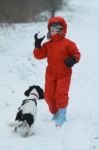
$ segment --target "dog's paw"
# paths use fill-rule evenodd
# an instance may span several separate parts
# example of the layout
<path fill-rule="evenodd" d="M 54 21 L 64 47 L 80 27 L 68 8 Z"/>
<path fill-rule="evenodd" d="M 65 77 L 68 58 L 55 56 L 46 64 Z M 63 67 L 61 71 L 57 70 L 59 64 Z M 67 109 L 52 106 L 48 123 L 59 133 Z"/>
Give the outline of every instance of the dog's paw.
<path fill-rule="evenodd" d="M 23 135 L 21 136 L 25 137 L 29 137 L 33 135 L 32 131 L 31 133 L 26 132 L 28 133 L 26 133 Z"/>

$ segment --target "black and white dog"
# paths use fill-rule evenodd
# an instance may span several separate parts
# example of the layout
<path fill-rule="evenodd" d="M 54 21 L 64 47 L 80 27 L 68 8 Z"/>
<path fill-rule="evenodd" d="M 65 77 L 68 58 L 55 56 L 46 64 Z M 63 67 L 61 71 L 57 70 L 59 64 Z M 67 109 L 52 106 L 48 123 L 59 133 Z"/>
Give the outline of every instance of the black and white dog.
<path fill-rule="evenodd" d="M 21 130 L 23 130 L 22 135 L 25 136 L 29 136 L 33 134 L 32 129 L 32 128 L 34 124 L 37 112 L 37 100 L 39 99 L 43 99 L 44 97 L 43 88 L 42 90 L 39 86 L 33 85 L 35 86 L 30 86 L 24 93 L 25 96 L 28 97 L 28 99 L 27 97 L 24 101 L 23 99 L 21 106 L 18 109 L 18 111 L 16 115 L 15 121 L 9 124 L 10 126 L 14 127 L 15 132 L 20 129 Z"/>

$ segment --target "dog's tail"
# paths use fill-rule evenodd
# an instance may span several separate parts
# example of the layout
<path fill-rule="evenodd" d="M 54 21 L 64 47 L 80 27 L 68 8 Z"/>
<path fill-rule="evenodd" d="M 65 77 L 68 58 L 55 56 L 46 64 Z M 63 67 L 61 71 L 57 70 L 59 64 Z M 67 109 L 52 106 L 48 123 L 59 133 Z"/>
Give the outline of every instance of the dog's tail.
<path fill-rule="evenodd" d="M 16 120 L 8 124 L 10 127 L 18 127 L 22 125 L 24 123 L 21 121 Z"/>

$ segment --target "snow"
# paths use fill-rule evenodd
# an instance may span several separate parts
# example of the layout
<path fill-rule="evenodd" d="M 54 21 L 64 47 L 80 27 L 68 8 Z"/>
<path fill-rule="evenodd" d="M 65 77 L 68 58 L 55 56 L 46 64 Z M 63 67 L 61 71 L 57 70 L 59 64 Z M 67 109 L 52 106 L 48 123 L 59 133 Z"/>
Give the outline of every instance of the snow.
<path fill-rule="evenodd" d="M 33 37 L 35 33 L 41 31 L 40 34 L 45 36 L 47 32 L 47 22 L 42 23 L 40 22 L 36 23 L 22 24 L 16 24 L 12 26 L 5 28 L 0 28 L 0 94 L 0 150 L 25 150 L 29 149 L 42 150 L 92 150 L 99 150 L 99 101 L 98 94 L 99 88 L 98 84 L 99 78 L 99 72 L 98 68 L 99 64 L 98 58 L 99 54 L 99 43 L 98 39 L 99 29 L 99 21 L 98 17 L 99 11 L 99 4 L 98 0 L 89 0 L 85 1 L 77 0 L 71 0 L 70 3 L 75 9 L 72 15 L 72 21 L 68 21 L 64 7 L 63 11 L 58 11 L 57 15 L 63 16 L 68 22 L 68 30 L 67 37 L 71 39 L 76 42 L 79 48 L 82 55 L 80 63 L 74 66 L 72 79 L 70 91 L 70 99 L 67 111 L 67 122 L 60 128 L 56 128 L 54 123 L 51 120 L 51 115 L 49 112 L 47 105 L 44 100 L 38 102 L 38 111 L 37 118 L 35 124 L 34 131 L 34 135 L 28 138 L 24 138 L 16 134 L 8 127 L 8 123 L 14 120 L 17 109 L 24 97 L 23 93 L 29 86 L 34 84 L 39 85 L 44 88 L 45 77 L 44 77 L 46 65 L 46 60 L 41 60 L 39 61 L 34 58 L 32 54 L 34 39 Z"/>

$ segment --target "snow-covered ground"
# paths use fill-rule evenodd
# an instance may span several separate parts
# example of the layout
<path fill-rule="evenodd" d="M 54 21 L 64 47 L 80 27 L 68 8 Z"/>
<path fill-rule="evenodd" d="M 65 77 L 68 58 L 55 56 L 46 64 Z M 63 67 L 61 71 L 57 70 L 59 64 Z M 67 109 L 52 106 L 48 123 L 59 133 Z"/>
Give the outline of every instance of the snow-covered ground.
<path fill-rule="evenodd" d="M 99 1 L 97 0 L 71 0 L 70 4 L 76 9 L 72 14 L 72 22 L 68 21 L 68 30 L 67 37 L 71 39 L 76 42 L 79 48 L 82 55 L 80 63 L 74 66 L 71 86 L 70 93 L 70 99 L 68 107 L 67 116 L 67 121 L 61 128 L 57 129 L 54 124 L 51 120 L 51 115 L 48 110 L 48 108 L 44 100 L 38 102 L 38 113 L 34 129 L 34 135 L 28 138 L 22 138 L 21 136 L 14 134 L 7 124 L 14 119 L 17 109 L 21 102 L 25 98 L 23 94 L 27 87 L 34 84 L 39 85 L 44 88 L 44 83 L 45 79 L 44 77 L 46 65 L 46 60 L 41 60 L 39 61 L 33 58 L 32 52 L 34 45 L 33 46 L 34 41 L 33 37 L 36 32 L 41 31 L 41 35 L 46 35 L 47 29 L 47 22 L 42 23 L 19 24 L 6 28 L 0 28 L 0 150 L 28 150 L 26 149 L 44 150 L 99 150 L 99 100 L 98 95 L 99 87 L 98 83 L 99 79 L 99 42 Z M 66 17 L 65 7 L 62 12 L 57 12 L 57 15 L 63 16 L 68 20 Z"/>

